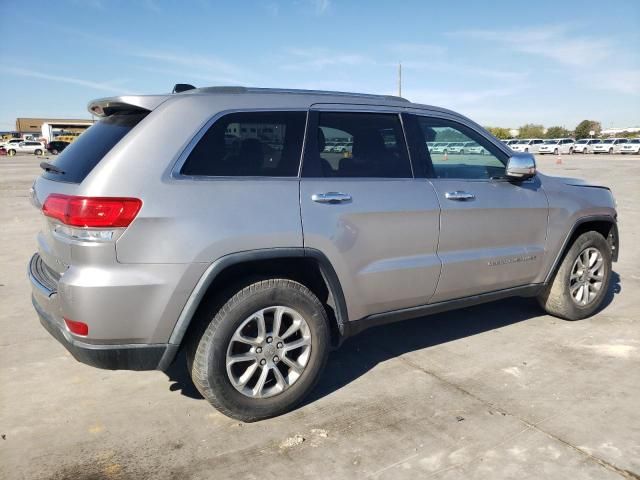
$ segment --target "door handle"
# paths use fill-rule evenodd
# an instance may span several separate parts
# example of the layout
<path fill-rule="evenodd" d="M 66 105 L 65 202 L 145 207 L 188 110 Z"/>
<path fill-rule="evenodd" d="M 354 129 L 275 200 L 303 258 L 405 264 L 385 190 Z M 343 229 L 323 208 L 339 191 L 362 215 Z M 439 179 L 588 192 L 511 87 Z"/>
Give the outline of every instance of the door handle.
<path fill-rule="evenodd" d="M 321 193 L 313 194 L 311 198 L 314 202 L 323 203 L 328 203 L 332 204 L 350 202 L 353 198 L 348 194 L 337 192 L 327 192 L 325 193 Z"/>
<path fill-rule="evenodd" d="M 445 194 L 445 198 L 450 200 L 463 201 L 471 200 L 475 199 L 475 195 L 474 194 L 462 191 L 454 191 L 452 192 L 446 192 Z"/>

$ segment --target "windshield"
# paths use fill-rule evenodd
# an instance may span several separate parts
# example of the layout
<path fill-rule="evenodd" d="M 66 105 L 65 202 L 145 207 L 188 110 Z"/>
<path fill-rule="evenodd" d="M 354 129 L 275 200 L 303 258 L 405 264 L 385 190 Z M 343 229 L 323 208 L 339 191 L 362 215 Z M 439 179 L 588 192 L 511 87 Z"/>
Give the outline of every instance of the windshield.
<path fill-rule="evenodd" d="M 636 144 L 640 143 L 640 139 L 632 139 L 631 141 L 630 139 L 628 143 L 632 144 Z"/>
<path fill-rule="evenodd" d="M 614 143 L 614 139 L 608 139 L 601 142 L 605 144 L 610 144 Z"/>
<path fill-rule="evenodd" d="M 545 139 L 544 144 L 558 144 L 559 142 L 559 140 L 546 140 Z"/>
<path fill-rule="evenodd" d="M 579 140 L 575 143 L 580 144 L 585 144 L 589 141 L 586 139 L 582 139 L 580 140 Z"/>

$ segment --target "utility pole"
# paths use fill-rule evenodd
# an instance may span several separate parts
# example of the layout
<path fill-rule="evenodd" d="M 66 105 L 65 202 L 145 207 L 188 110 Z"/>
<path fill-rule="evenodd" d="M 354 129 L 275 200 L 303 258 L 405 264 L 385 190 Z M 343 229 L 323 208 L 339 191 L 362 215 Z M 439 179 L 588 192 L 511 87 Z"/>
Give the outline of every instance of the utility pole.
<path fill-rule="evenodd" d="M 398 96 L 402 97 L 402 66 L 400 61 L 398 69 Z"/>

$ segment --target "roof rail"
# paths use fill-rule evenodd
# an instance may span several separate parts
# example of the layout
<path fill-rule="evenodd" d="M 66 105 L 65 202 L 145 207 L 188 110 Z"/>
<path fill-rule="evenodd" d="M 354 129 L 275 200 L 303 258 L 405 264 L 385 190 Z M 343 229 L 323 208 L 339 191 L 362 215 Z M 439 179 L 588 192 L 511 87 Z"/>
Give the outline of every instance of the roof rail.
<path fill-rule="evenodd" d="M 409 100 L 402 97 L 390 95 L 382 95 L 359 93 L 332 91 L 316 90 L 294 89 L 272 88 L 242 87 L 244 86 L 213 86 L 209 87 L 198 88 L 184 92 L 186 93 L 226 93 L 230 94 L 251 93 L 278 94 L 322 95 L 331 96 L 337 96 L 352 97 L 374 99 L 383 99 L 393 101 L 405 102 L 410 103 Z"/>

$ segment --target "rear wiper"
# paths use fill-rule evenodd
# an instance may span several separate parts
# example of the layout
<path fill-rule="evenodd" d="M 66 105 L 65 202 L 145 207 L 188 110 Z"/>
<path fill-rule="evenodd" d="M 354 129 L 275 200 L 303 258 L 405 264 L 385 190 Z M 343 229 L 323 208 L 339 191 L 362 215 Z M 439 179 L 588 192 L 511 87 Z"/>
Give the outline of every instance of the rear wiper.
<path fill-rule="evenodd" d="M 65 174 L 65 171 L 63 170 L 51 163 L 46 161 L 44 161 L 40 163 L 40 167 L 47 172 L 49 172 L 57 174 Z"/>

